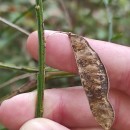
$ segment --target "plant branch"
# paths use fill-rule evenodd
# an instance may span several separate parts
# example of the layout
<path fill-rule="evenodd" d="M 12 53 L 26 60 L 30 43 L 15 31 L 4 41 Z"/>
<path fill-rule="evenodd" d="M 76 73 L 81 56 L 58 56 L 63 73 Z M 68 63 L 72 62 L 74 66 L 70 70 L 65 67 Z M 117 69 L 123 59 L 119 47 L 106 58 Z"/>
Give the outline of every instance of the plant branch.
<path fill-rule="evenodd" d="M 45 45 L 44 30 L 43 14 L 43 4 L 42 0 L 36 0 L 36 8 L 35 6 L 37 18 L 38 29 L 38 33 L 39 47 L 39 67 L 38 65 L 39 71 L 37 75 L 37 99 L 36 110 L 35 117 L 42 117 L 43 115 L 43 103 L 44 91 L 43 93 L 45 86 Z"/>
<path fill-rule="evenodd" d="M 30 73 L 34 73 L 38 72 L 38 69 L 37 68 L 33 68 L 21 66 L 17 66 L 9 64 L 5 63 L 7 64 L 0 62 L 0 68 L 3 69 L 16 70 L 18 70 Z"/>
<path fill-rule="evenodd" d="M 6 96 L 2 97 L 0 100 L 0 104 L 5 100 L 17 95 L 23 93 L 31 91 L 35 89 L 36 87 L 36 80 L 34 79 L 30 81 L 21 86 Z"/>
<path fill-rule="evenodd" d="M 5 82 L 2 84 L 0 84 L 0 89 L 1 89 L 13 83 L 23 79 L 28 78 L 35 75 L 36 74 L 25 73 L 27 74 L 24 74 L 17 76 L 13 78 L 12 78 L 6 82 Z"/>
<path fill-rule="evenodd" d="M 29 36 L 30 33 L 25 30 L 22 28 L 12 23 L 1 17 L 0 16 L 0 21 L 3 21 L 1 22 L 8 24 L 6 25 L 10 26 L 15 29 L 23 33 L 28 36 Z"/>
<path fill-rule="evenodd" d="M 0 99 L 0 104 L 5 100 L 12 97 L 17 95 L 18 94 L 19 94 L 31 91 L 35 89 L 36 89 L 37 84 L 36 86 L 36 81 L 37 80 L 33 79 L 29 81 L 18 88 L 12 92 L 8 95 L 1 98 Z M 46 80 L 48 80 L 58 78 L 64 78 L 75 77 L 75 75 L 70 73 L 61 71 L 56 71 L 58 72 L 47 72 L 46 76 Z"/>

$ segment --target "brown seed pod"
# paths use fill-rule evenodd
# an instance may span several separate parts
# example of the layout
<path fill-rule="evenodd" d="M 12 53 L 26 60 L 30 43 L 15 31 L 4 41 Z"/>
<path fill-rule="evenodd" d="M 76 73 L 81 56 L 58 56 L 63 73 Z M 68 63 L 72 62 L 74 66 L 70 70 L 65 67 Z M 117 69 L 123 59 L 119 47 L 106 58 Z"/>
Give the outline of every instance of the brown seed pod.
<path fill-rule="evenodd" d="M 106 70 L 104 66 L 96 52 L 92 49 L 86 39 L 82 37 L 75 34 L 70 33 L 68 34 L 71 44 L 75 57 L 77 64 L 78 69 L 81 80 L 81 82 L 86 92 L 89 102 L 90 108 L 92 112 L 93 115 L 97 121 L 104 129 L 105 130 L 110 130 L 114 120 L 114 112 L 110 103 L 108 99 L 108 78 Z"/>

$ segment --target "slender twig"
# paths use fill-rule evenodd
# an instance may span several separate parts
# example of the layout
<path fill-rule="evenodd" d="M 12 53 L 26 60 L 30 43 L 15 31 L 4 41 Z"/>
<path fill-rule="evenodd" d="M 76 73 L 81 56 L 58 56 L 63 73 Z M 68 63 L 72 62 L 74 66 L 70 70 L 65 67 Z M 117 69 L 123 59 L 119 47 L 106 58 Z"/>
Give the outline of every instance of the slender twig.
<path fill-rule="evenodd" d="M 6 82 L 5 82 L 2 84 L 0 84 L 0 89 L 4 88 L 4 87 L 9 85 L 20 80 L 30 77 L 36 75 L 34 74 L 27 73 L 25 74 L 24 74 L 17 76 L 13 78 L 12 78 Z"/>
<path fill-rule="evenodd" d="M 43 103 L 44 91 L 43 93 L 45 86 L 45 45 L 44 30 L 43 14 L 43 4 L 42 0 L 36 0 L 36 8 L 35 6 L 36 10 L 37 20 L 38 28 L 38 32 L 39 48 L 39 70 L 37 78 L 37 99 L 36 110 L 35 117 L 42 117 L 43 115 Z"/>
<path fill-rule="evenodd" d="M 36 87 L 36 80 L 32 80 L 28 82 L 18 88 L 12 92 L 10 92 L 12 93 L 8 95 L 1 98 L 0 100 L 0 104 L 5 100 L 17 95 L 22 93 L 34 90 Z"/>
<path fill-rule="evenodd" d="M 74 77 L 75 75 L 70 73 L 61 71 L 56 71 L 58 72 L 47 72 L 46 75 L 46 80 L 58 78 L 63 78 L 64 77 L 65 78 L 70 77 Z"/>
<path fill-rule="evenodd" d="M 0 22 L 1 20 L 4 24 L 5 23 L 15 29 L 18 30 L 28 36 L 29 34 L 31 34 L 22 28 L 8 21 L 4 18 L 0 17 Z"/>
<path fill-rule="evenodd" d="M 50 79 L 59 78 L 66 77 L 64 78 L 71 77 L 75 76 L 76 75 L 67 72 L 59 71 L 53 71 L 51 72 L 46 72 L 46 77 L 45 78 L 46 80 Z M 2 84 L 0 84 L 0 89 L 1 89 L 13 83 L 26 78 L 33 76 L 35 76 L 35 73 L 31 74 L 29 73 L 25 73 L 27 74 L 24 74 L 17 76 L 13 78 L 12 78 L 6 82 L 5 82 Z"/>
<path fill-rule="evenodd" d="M 38 72 L 38 69 L 36 68 L 27 67 L 21 66 L 17 66 L 5 63 L 0 62 L 0 68 L 3 69 L 16 70 L 18 70 L 30 73 L 34 73 Z"/>
<path fill-rule="evenodd" d="M 17 66 L 10 64 L 0 62 L 0 69 L 5 69 L 10 70 L 14 71 L 12 70 L 22 71 L 28 73 L 37 73 L 38 71 L 38 69 L 34 67 L 33 68 L 29 67 L 21 66 Z M 65 74 L 70 75 L 74 75 L 72 73 L 61 71 L 51 68 L 47 67 L 45 68 L 46 72 L 51 72 L 49 73 L 53 72 L 52 73 L 54 72 L 56 75 L 58 73 L 62 75 L 67 75 Z"/>
<path fill-rule="evenodd" d="M 12 92 L 10 92 L 12 93 L 8 95 L 1 98 L 0 100 L 0 104 L 5 100 L 12 97 L 17 95 L 18 94 L 19 94 L 31 91 L 35 89 L 36 89 L 37 84 L 36 86 L 36 81 L 37 80 L 33 79 L 32 80 L 24 84 L 20 87 Z M 56 72 L 47 72 L 46 76 L 46 80 L 54 79 L 59 78 L 63 78 L 76 77 L 74 76 L 76 75 L 65 72 L 60 71 Z"/>
<path fill-rule="evenodd" d="M 103 0 L 104 4 L 106 8 L 107 15 L 108 23 L 108 41 L 110 42 L 112 38 L 113 34 L 113 22 L 112 13 L 109 5 L 109 1 L 107 0 Z"/>

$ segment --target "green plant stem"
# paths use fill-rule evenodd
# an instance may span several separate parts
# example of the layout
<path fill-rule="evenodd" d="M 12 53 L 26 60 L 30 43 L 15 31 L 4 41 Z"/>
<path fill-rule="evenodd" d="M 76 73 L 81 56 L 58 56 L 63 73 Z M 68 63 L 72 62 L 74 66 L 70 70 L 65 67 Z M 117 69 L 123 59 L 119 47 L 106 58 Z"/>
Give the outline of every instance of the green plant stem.
<path fill-rule="evenodd" d="M 43 15 L 43 4 L 42 0 L 36 0 L 36 8 L 35 6 L 36 10 L 37 20 L 38 28 L 38 32 L 39 48 L 39 67 L 38 65 L 39 71 L 37 75 L 37 102 L 36 106 L 35 117 L 42 117 L 43 115 L 43 103 L 44 91 L 43 93 L 45 86 L 45 38 L 43 38 L 44 34 Z"/>
<path fill-rule="evenodd" d="M 18 71 L 22 71 L 28 73 L 37 73 L 38 71 L 38 69 L 34 67 L 34 68 L 22 66 L 17 66 L 10 64 L 0 62 L 0 69 L 5 69 L 14 71 L 14 70 Z M 60 76 L 65 76 L 68 75 L 66 76 L 70 75 L 74 75 L 74 74 L 67 72 L 62 71 L 58 71 L 58 70 L 47 67 L 45 68 L 46 72 L 49 72 L 49 74 L 56 74 L 57 75 L 58 74 Z"/>
<path fill-rule="evenodd" d="M 106 8 L 107 15 L 108 23 L 108 41 L 110 42 L 113 36 L 113 24 L 112 15 L 109 5 L 109 1 L 107 0 L 103 0 L 104 4 Z"/>
<path fill-rule="evenodd" d="M 59 71 L 55 71 L 51 72 L 46 72 L 46 77 L 45 78 L 46 80 L 58 78 L 64 78 L 62 77 L 66 78 L 69 77 L 73 77 L 76 75 L 67 72 Z M 29 73 L 25 73 L 27 74 L 20 75 L 13 78 L 12 78 L 6 82 L 5 82 L 2 84 L 0 84 L 0 89 L 1 89 L 9 85 L 11 85 L 11 84 L 23 79 L 33 76 L 35 76 L 35 73 L 31 74 Z"/>
<path fill-rule="evenodd" d="M 13 23 L 12 23 L 5 19 L 1 17 L 0 16 L 0 21 L 1 21 L 11 27 L 23 33 L 28 36 L 29 36 L 30 33 L 22 28 L 18 26 Z"/>
<path fill-rule="evenodd" d="M 27 67 L 21 66 L 17 66 L 9 64 L 5 63 L 7 64 L 0 62 L 0 69 L 4 69 L 13 70 L 18 70 L 30 73 L 34 73 L 38 72 L 38 69 L 36 68 Z"/>

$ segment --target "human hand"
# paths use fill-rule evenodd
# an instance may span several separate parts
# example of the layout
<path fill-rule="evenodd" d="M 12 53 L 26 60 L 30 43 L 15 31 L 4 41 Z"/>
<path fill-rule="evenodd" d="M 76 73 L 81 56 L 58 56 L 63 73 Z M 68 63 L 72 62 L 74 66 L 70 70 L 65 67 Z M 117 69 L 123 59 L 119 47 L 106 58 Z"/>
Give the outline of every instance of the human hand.
<path fill-rule="evenodd" d="M 84 91 L 82 87 L 74 87 L 70 88 L 55 89 L 45 90 L 44 109 L 44 118 L 36 119 L 31 120 L 30 119 L 34 118 L 35 108 L 36 93 L 34 92 L 19 95 L 12 98 L 2 103 L 0 107 L 0 123 L 4 124 L 10 130 L 18 130 L 24 123 L 26 124 L 19 130 L 33 129 L 38 130 L 45 129 L 49 130 L 53 129 L 60 130 L 102 130 L 100 126 L 96 122 L 94 118 L 91 113 L 87 99 Z M 115 120 L 113 126 L 113 130 L 129 130 L 130 126 L 130 118 L 129 113 L 130 106 L 129 101 L 130 97 L 130 93 L 129 89 L 130 85 L 130 66 L 129 68 L 130 60 L 130 48 L 123 46 L 96 40 L 87 39 L 93 49 L 97 52 L 103 63 L 106 67 L 110 81 L 110 89 L 109 98 L 112 105 L 115 111 Z M 72 51 L 68 37 L 66 34 L 53 32 L 51 31 L 46 31 L 46 61 L 48 65 L 61 70 L 77 73 L 77 69 L 74 56 Z M 28 50 L 33 57 L 37 60 L 38 54 L 38 46 L 37 33 L 35 32 L 28 37 L 27 46 Z M 30 120 L 28 123 L 26 123 L 28 120 Z"/>

